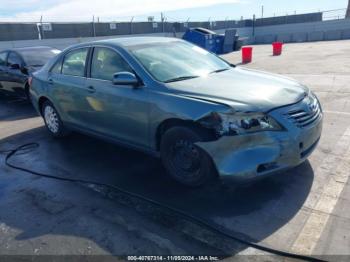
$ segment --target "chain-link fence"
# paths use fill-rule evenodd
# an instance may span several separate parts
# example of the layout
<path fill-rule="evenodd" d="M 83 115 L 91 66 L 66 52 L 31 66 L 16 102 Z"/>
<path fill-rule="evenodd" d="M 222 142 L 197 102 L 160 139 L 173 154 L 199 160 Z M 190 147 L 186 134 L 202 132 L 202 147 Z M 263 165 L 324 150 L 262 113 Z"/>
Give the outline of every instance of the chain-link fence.
<path fill-rule="evenodd" d="M 322 18 L 324 21 L 333 20 L 338 20 L 347 18 L 346 17 L 346 15 L 347 9 L 345 8 L 341 9 L 338 9 L 330 10 L 322 12 Z"/>
<path fill-rule="evenodd" d="M 0 23 L 0 41 L 26 40 L 39 39 L 71 38 L 86 37 L 94 37 L 120 35 L 143 34 L 172 33 L 185 32 L 188 28 L 201 27 L 213 30 L 220 30 L 230 28 L 246 28 L 276 25 L 312 22 L 335 19 L 344 19 L 345 15 L 346 9 L 339 9 L 329 11 L 304 14 L 297 14 L 271 17 L 255 19 L 255 18 L 250 19 L 209 21 L 195 22 L 171 22 L 164 20 L 161 22 L 157 21 L 141 22 L 102 22 L 68 23 L 49 22 L 27 23 Z"/>

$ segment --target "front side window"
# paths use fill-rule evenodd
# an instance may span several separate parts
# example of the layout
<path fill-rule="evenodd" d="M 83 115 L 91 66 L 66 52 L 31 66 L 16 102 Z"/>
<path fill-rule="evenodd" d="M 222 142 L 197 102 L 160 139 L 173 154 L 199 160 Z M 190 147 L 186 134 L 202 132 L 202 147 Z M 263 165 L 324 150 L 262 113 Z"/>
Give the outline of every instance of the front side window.
<path fill-rule="evenodd" d="M 156 79 L 163 82 L 168 82 L 198 77 L 205 76 L 211 73 L 230 69 L 230 65 L 216 56 L 201 48 L 192 44 L 180 41 L 170 41 L 172 42 L 160 43 L 155 43 L 136 46 L 131 46 L 129 49 L 136 59 L 140 61 L 147 71 Z"/>
<path fill-rule="evenodd" d="M 64 61 L 62 67 L 62 74 L 67 75 L 84 77 L 85 76 L 85 72 L 86 60 L 88 52 L 88 48 L 83 48 L 81 49 L 75 50 L 65 55 Z"/>
<path fill-rule="evenodd" d="M 1 53 L 0 54 L 0 66 L 5 66 L 6 64 L 6 60 L 7 52 L 3 52 Z"/>
<path fill-rule="evenodd" d="M 132 70 L 125 60 L 116 52 L 110 49 L 106 48 L 98 48 L 100 47 L 94 49 L 93 57 L 91 67 L 91 78 L 112 81 L 114 73 L 127 72 L 132 72 Z"/>
<path fill-rule="evenodd" d="M 16 53 L 12 52 L 11 51 L 8 57 L 8 63 L 10 66 L 16 64 L 20 65 L 22 64 L 22 60 L 20 58 Z"/>

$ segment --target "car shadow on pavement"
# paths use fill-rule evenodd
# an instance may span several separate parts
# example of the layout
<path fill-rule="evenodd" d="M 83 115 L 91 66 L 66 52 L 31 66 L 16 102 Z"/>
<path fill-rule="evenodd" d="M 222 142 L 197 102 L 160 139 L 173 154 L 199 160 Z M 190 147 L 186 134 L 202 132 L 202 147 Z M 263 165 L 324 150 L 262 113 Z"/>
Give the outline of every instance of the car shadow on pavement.
<path fill-rule="evenodd" d="M 14 96 L 7 95 L 3 93 L 0 93 L 0 124 L 2 120 L 3 121 L 13 121 L 25 119 L 34 117 L 38 116 L 38 114 L 33 107 L 29 101 L 24 98 L 22 98 Z"/>
<path fill-rule="evenodd" d="M 126 190 L 145 196 L 202 218 L 219 225 L 232 233 L 251 241 L 258 242 L 270 236 L 290 221 L 299 211 L 308 197 L 314 178 L 314 173 L 311 165 L 307 162 L 289 171 L 249 185 L 239 185 L 229 180 L 222 180 L 202 188 L 186 188 L 174 182 L 167 177 L 159 160 L 139 152 L 128 149 L 96 139 L 75 133 L 64 139 L 58 140 L 51 138 L 43 128 L 38 128 L 8 138 L 0 142 L 7 147 L 15 147 L 28 142 L 37 142 L 41 144 L 37 150 L 24 155 L 17 155 L 12 162 L 40 172 L 67 177 L 71 177 L 115 185 Z M 27 238 L 38 236 L 30 233 L 33 229 L 25 224 L 16 224 L 16 221 L 5 221 L 0 222 L 19 228 L 23 231 Z M 83 232 L 66 232 L 63 227 L 61 232 L 55 231 L 55 234 L 74 234 L 83 237 L 89 237 L 98 242 L 93 236 L 88 236 Z M 110 249 L 103 243 L 98 243 L 103 249 Z M 4 170 L 3 162 L 1 163 L 0 170 Z M 41 234 L 51 233 L 44 230 Z M 84 201 L 83 205 L 88 205 Z M 4 220 L 5 216 L 0 216 Z"/>

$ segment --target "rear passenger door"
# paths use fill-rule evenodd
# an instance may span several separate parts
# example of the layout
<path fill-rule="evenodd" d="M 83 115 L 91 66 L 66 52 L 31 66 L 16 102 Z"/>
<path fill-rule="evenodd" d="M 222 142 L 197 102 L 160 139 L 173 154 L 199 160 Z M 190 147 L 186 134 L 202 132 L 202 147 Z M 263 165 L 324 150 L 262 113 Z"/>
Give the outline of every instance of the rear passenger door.
<path fill-rule="evenodd" d="M 85 119 L 86 109 L 88 104 L 86 97 L 89 92 L 86 88 L 86 67 L 89 50 L 90 49 L 85 47 L 72 50 L 65 55 L 62 60 L 59 61 L 54 65 L 49 74 L 48 83 L 48 91 L 51 98 L 63 121 L 67 123 L 84 129 L 87 125 Z"/>

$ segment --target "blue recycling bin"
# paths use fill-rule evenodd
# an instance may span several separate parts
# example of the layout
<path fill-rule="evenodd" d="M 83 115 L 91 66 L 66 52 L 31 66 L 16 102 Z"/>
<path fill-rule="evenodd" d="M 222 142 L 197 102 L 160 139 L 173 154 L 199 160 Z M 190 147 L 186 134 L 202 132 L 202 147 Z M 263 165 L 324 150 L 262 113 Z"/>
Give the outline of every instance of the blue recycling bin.
<path fill-rule="evenodd" d="M 210 30 L 202 28 L 193 28 L 187 30 L 183 37 L 183 39 L 187 41 L 197 45 L 211 52 L 218 54 L 222 54 L 223 52 L 223 48 L 225 37 L 224 35 L 220 35 Z"/>

